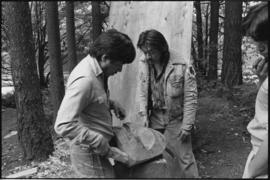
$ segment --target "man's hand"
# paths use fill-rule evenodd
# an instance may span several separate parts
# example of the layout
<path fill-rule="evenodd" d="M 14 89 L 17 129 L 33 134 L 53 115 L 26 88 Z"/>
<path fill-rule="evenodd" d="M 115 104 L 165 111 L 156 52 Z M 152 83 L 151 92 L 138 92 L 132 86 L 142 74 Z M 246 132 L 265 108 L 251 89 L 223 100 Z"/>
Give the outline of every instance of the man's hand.
<path fill-rule="evenodd" d="M 178 139 L 183 142 L 187 141 L 188 135 L 189 137 L 191 133 L 189 133 L 191 132 L 183 129 L 182 128 L 178 136 Z"/>
<path fill-rule="evenodd" d="M 127 163 L 128 163 L 129 158 L 128 154 L 122 151 L 118 148 L 114 147 L 110 147 L 109 153 L 107 154 L 107 158 L 111 158 L 115 160 L 116 161 L 118 161 L 126 164 Z"/>
<path fill-rule="evenodd" d="M 120 105 L 120 103 L 111 100 L 111 108 L 113 111 L 116 117 L 120 119 L 121 120 L 122 120 L 126 117 L 126 113 L 124 108 Z"/>
<path fill-rule="evenodd" d="M 94 147 L 93 151 L 98 154 L 102 156 L 107 155 L 110 149 L 110 147 L 108 141 L 101 135 L 99 136 L 100 140 L 99 144 L 95 147 Z"/>
<path fill-rule="evenodd" d="M 258 58 L 253 64 L 253 69 L 254 73 L 258 76 L 260 81 L 263 81 L 266 77 L 268 73 L 268 61 L 264 58 Z"/>

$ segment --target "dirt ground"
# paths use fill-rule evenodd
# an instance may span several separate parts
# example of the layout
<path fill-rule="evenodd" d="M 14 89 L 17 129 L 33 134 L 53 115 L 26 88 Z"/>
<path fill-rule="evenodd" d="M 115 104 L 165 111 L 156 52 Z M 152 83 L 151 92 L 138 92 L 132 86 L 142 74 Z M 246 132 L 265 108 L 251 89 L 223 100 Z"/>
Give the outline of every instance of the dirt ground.
<path fill-rule="evenodd" d="M 236 90 L 233 99 L 229 99 L 223 96 L 219 97 L 217 91 L 204 91 L 199 96 L 199 103 L 196 122 L 196 127 L 193 139 L 193 147 L 199 170 L 199 175 L 203 178 L 241 178 L 243 172 L 246 159 L 251 149 L 249 134 L 246 129 L 247 124 L 252 118 L 254 114 L 254 105 L 256 93 L 256 85 L 243 85 Z M 22 153 L 17 140 L 17 134 L 7 139 L 3 138 L 6 135 L 11 131 L 16 129 L 16 110 L 11 108 L 2 108 L 2 163 L 1 169 L 3 178 L 18 171 L 23 166 L 31 166 L 30 162 L 27 164 L 22 158 Z M 62 177 L 72 177 L 71 172 L 67 173 L 62 172 L 61 177 L 57 172 L 51 173 L 49 172 L 57 166 L 61 166 L 64 168 L 69 166 L 69 158 L 59 159 L 58 160 L 50 158 L 50 161 L 47 162 L 45 170 L 41 168 L 37 171 L 47 171 L 43 177 L 49 177 L 53 178 Z M 41 177 L 33 175 L 32 178 Z M 58 165 L 52 164 L 57 161 Z"/>

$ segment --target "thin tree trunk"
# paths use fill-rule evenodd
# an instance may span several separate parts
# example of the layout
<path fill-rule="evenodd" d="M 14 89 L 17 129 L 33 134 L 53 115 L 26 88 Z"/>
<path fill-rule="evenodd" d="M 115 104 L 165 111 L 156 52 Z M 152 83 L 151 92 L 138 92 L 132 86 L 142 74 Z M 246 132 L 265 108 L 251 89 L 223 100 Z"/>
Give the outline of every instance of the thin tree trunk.
<path fill-rule="evenodd" d="M 7 24 L 10 48 L 12 75 L 15 91 L 15 97 L 17 113 L 17 117 L 18 139 L 23 151 L 24 157 L 28 160 L 42 160 L 48 157 L 53 151 L 53 144 L 49 129 L 50 123 L 45 118 L 44 111 L 42 105 L 42 100 L 35 59 L 33 34 L 32 30 L 30 9 L 28 2 L 5 2 L 5 7 L 4 9 L 7 20 Z"/>
<path fill-rule="evenodd" d="M 208 64 L 208 53 L 209 47 L 208 43 L 209 37 L 209 3 L 207 3 L 207 5 L 205 15 L 205 32 L 204 47 L 204 58 L 207 63 L 204 64 Z M 206 73 L 205 74 L 206 76 Z"/>
<path fill-rule="evenodd" d="M 200 1 L 195 1 L 194 4 L 196 11 L 196 17 L 197 33 L 197 40 L 198 44 L 197 42 L 198 50 L 198 67 L 199 71 L 203 74 L 205 74 L 205 72 L 203 64 L 203 38 L 202 23 L 201 8 Z"/>
<path fill-rule="evenodd" d="M 219 19 L 219 1 L 217 0 L 215 1 L 211 1 L 211 7 L 210 32 L 210 39 L 209 58 L 209 67 L 208 76 L 208 80 L 217 80 L 217 71 L 218 53 L 218 37 Z"/>
<path fill-rule="evenodd" d="M 69 72 L 71 72 L 76 65 L 77 64 L 76 49 L 75 31 L 74 16 L 74 2 L 72 1 L 66 1 L 66 19 L 67 37 L 67 46 L 68 54 L 69 68 Z"/>
<path fill-rule="evenodd" d="M 92 27 L 93 25 L 92 34 L 92 38 L 94 42 L 96 38 L 101 34 L 102 30 L 102 19 L 100 9 L 100 1 L 92 1 Z"/>
<path fill-rule="evenodd" d="M 193 62 L 197 71 L 198 68 L 197 61 L 197 55 L 194 43 L 194 41 L 192 38 L 191 46 L 192 50 L 191 48 L 191 53 L 193 60 Z"/>
<path fill-rule="evenodd" d="M 223 53 L 222 76 L 222 82 L 226 87 L 230 88 L 236 85 L 238 85 L 242 84 L 242 75 L 241 42 L 242 38 L 241 31 L 242 9 L 242 1 L 225 1 L 225 11 L 224 34 L 224 48 Z"/>
<path fill-rule="evenodd" d="M 64 88 L 63 71 L 61 58 L 60 41 L 59 23 L 58 16 L 58 6 L 57 1 L 50 1 L 46 2 L 46 13 L 47 23 L 48 45 L 49 52 L 50 70 L 50 75 L 51 73 L 50 82 L 50 90 L 52 101 L 53 106 L 54 104 L 54 118 L 53 122 L 54 122 L 60 105 L 63 97 L 64 95 Z"/>

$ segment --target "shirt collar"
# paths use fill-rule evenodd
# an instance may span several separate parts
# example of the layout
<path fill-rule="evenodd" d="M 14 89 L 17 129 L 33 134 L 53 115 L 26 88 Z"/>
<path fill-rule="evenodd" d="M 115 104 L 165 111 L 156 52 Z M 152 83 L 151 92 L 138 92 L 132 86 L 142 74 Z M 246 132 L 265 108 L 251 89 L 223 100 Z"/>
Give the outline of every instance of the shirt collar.
<path fill-rule="evenodd" d="M 89 54 L 88 56 L 93 60 L 90 61 L 92 68 L 93 71 L 96 76 L 97 77 L 103 75 L 103 71 L 100 66 L 97 60 L 95 59 L 97 58 L 91 57 Z"/>

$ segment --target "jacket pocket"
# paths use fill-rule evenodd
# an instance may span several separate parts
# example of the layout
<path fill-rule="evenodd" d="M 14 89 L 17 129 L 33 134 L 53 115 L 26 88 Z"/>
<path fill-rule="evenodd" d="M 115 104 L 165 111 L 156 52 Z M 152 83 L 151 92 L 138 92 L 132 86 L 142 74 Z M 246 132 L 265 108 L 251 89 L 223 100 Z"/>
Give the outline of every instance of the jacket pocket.
<path fill-rule="evenodd" d="M 182 93 L 183 95 L 183 89 L 184 77 L 181 75 L 175 75 L 171 76 L 168 80 L 168 84 L 167 89 L 168 96 L 173 97 L 179 97 Z"/>

